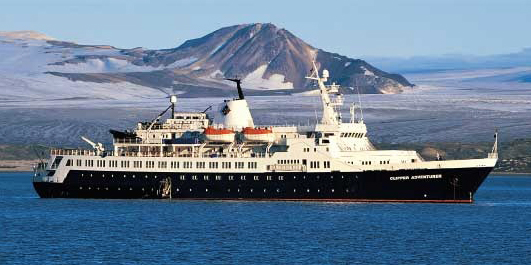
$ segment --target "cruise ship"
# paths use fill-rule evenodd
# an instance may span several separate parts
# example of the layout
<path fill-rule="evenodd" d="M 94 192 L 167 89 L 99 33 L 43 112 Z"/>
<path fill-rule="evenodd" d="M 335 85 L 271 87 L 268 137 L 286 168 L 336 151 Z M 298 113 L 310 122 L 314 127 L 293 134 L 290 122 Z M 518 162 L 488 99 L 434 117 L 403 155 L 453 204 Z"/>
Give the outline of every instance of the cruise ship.
<path fill-rule="evenodd" d="M 496 134 L 492 150 L 486 158 L 479 159 L 426 161 L 417 151 L 399 150 L 377 150 L 370 142 L 361 111 L 355 104 L 351 105 L 348 120 L 340 116 L 344 100 L 339 86 L 328 81 L 329 73 L 326 69 L 320 72 L 315 64 L 308 78 L 316 83 L 322 104 L 322 117 L 316 124 L 303 126 L 263 126 L 255 125 L 239 79 L 227 79 L 236 82 L 239 97 L 221 102 L 212 112 L 175 112 L 177 97 L 171 95 L 169 107 L 152 121 L 138 123 L 134 129 L 124 131 L 110 130 L 113 140 L 112 149 L 82 137 L 92 147 L 88 149 L 51 149 L 49 160 L 40 162 L 34 169 L 33 186 L 41 198 L 99 198 L 199 200 L 263 200 L 357 202 L 413 202 L 472 203 L 477 190 L 496 164 L 498 158 Z"/>

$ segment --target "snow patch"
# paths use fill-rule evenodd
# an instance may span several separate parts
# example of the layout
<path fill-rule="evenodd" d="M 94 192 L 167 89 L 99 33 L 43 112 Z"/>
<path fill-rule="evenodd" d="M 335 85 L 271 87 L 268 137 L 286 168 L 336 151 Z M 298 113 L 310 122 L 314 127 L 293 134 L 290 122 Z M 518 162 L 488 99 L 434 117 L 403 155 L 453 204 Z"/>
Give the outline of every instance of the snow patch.
<path fill-rule="evenodd" d="M 201 69 L 201 67 L 199 66 L 197 66 L 191 69 L 194 71 L 196 71 Z"/>
<path fill-rule="evenodd" d="M 191 64 L 197 61 L 199 59 L 195 57 L 189 57 L 187 58 L 181 59 L 174 62 L 167 66 L 167 68 L 178 68 L 186 66 Z"/>
<path fill-rule="evenodd" d="M 267 65 L 262 65 L 254 71 L 246 76 L 242 81 L 246 87 L 258 89 L 293 89 L 293 82 L 285 82 L 285 76 L 280 74 L 275 74 L 271 75 L 268 79 L 264 79 L 263 77 L 267 69 Z"/>
<path fill-rule="evenodd" d="M 346 62 L 344 65 L 344 67 L 348 67 L 351 63 L 352 62 Z"/>
<path fill-rule="evenodd" d="M 48 71 L 52 71 L 68 73 L 101 73 L 124 72 L 146 72 L 158 70 L 162 68 L 158 68 L 149 66 L 138 66 L 133 64 L 128 61 L 123 59 L 111 58 L 105 58 L 101 59 L 89 59 L 85 62 L 81 63 L 76 63 L 60 65 L 48 65 L 47 67 Z"/>
<path fill-rule="evenodd" d="M 220 44 L 214 49 L 210 52 L 210 55 L 212 55 L 216 53 L 219 49 L 225 45 L 226 41 L 224 41 Z"/>
<path fill-rule="evenodd" d="M 375 74 L 371 71 L 367 69 L 363 66 L 359 67 L 364 71 L 364 75 L 369 76 L 375 76 Z"/>
<path fill-rule="evenodd" d="M 217 70 L 213 72 L 208 76 L 213 79 L 219 78 L 217 77 L 219 76 L 224 77 L 224 73 L 222 71 L 218 69 L 219 70 Z"/>

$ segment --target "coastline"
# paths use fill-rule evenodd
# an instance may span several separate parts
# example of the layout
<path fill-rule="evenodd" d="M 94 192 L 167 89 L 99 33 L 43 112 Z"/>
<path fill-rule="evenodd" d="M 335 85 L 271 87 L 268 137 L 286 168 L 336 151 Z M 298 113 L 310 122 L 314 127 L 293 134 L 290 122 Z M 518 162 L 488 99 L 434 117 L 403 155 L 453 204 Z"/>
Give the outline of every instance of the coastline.
<path fill-rule="evenodd" d="M 32 172 L 33 170 L 33 165 L 39 162 L 39 160 L 0 160 L 0 172 Z"/>

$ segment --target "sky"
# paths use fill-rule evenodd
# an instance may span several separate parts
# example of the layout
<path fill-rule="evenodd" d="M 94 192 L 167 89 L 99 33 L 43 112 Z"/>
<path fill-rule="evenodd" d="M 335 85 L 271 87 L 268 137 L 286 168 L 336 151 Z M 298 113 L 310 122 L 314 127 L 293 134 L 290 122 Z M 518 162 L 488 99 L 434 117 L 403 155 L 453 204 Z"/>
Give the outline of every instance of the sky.
<path fill-rule="evenodd" d="M 240 0 L 48 0 L 0 0 L 0 31 L 35 30 L 60 40 L 73 41 L 82 44 L 107 44 L 122 48 L 143 47 L 153 49 L 177 47 L 186 40 L 200 37 L 222 27 L 238 24 L 261 22 L 269 22 L 288 30 L 314 47 L 356 58 L 367 56 L 395 57 L 428 56 L 451 54 L 486 55 L 516 52 L 531 45 L 531 1 L 527 0 L 370 0 L 311 0 L 299 1 L 277 0 L 248 1 Z"/>

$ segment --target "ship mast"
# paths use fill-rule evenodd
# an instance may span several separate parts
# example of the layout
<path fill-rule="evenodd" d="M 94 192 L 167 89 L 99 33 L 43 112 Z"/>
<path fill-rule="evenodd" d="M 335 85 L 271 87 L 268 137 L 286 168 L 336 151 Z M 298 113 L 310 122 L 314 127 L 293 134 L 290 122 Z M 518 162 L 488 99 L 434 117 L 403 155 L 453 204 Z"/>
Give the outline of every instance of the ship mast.
<path fill-rule="evenodd" d="M 306 77 L 307 79 L 316 80 L 318 84 L 320 92 L 321 99 L 323 107 L 323 113 L 321 122 L 322 124 L 339 125 L 341 121 L 340 117 L 334 108 L 334 106 L 342 105 L 342 102 L 332 102 L 329 93 L 329 88 L 326 87 L 324 83 L 328 80 L 329 74 L 328 70 L 323 70 L 323 74 L 320 78 L 318 71 L 315 61 L 312 61 L 313 66 L 312 70 L 311 75 Z"/>

